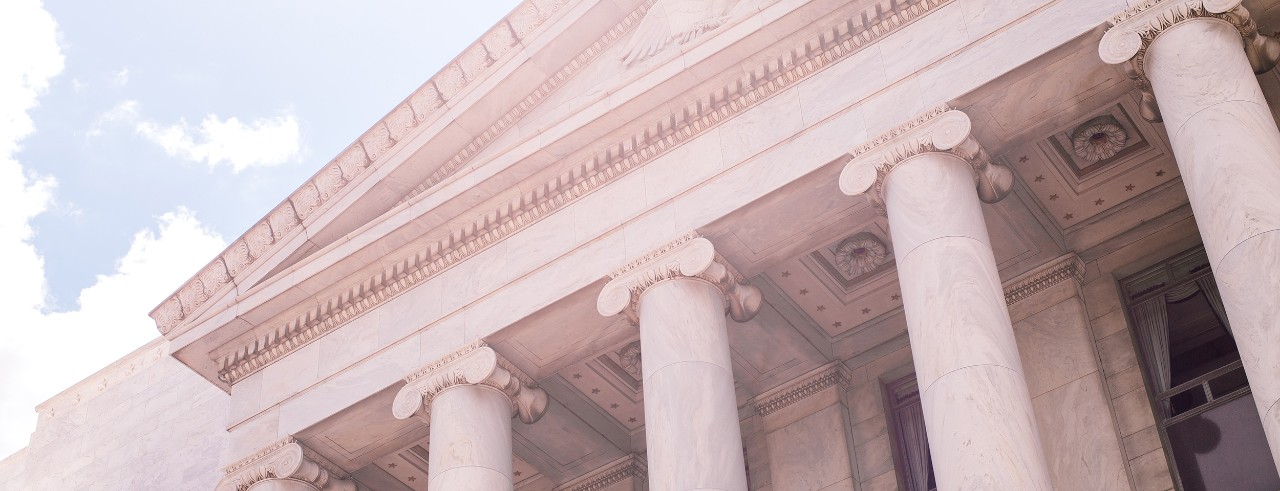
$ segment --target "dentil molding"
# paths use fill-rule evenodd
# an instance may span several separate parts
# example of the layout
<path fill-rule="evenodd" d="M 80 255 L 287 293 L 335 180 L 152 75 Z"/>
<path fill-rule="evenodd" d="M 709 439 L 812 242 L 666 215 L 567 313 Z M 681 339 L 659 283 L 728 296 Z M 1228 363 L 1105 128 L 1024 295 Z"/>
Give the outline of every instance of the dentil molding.
<path fill-rule="evenodd" d="M 1243 0 L 1148 0 L 1123 11 L 1110 19 L 1111 28 L 1105 33 L 1099 45 L 1099 56 L 1108 64 L 1125 64 L 1126 71 L 1142 94 L 1141 113 L 1144 119 L 1159 123 L 1162 119 L 1146 74 L 1145 57 L 1147 51 L 1158 35 L 1179 23 L 1202 18 L 1223 20 L 1234 26 L 1241 34 L 1246 55 L 1255 73 L 1262 74 L 1273 68 L 1280 59 L 1280 41 L 1270 36 L 1260 34 L 1248 11 L 1241 4 Z"/>
<path fill-rule="evenodd" d="M 308 484 L 318 491 L 357 491 L 357 486 L 342 470 L 327 460 L 304 447 L 292 437 L 287 437 L 224 469 L 226 475 L 216 486 L 215 491 L 245 491 L 255 484 L 271 479 L 298 481 Z"/>
<path fill-rule="evenodd" d="M 511 403 L 513 416 L 517 416 L 526 424 L 531 424 L 539 420 L 545 412 L 548 404 L 548 395 L 526 375 L 501 358 L 492 348 L 482 342 L 467 346 L 428 365 L 405 379 L 407 383 L 396 395 L 393 405 L 393 415 L 400 420 L 420 415 L 429 423 L 430 401 L 443 390 L 458 385 L 483 385 L 491 387 L 507 395 Z"/>
<path fill-rule="evenodd" d="M 731 318 L 738 322 L 746 322 L 755 316 L 762 304 L 762 294 L 758 287 L 751 285 L 728 265 L 726 261 L 716 253 L 710 241 L 696 234 L 687 234 L 654 250 L 614 272 L 598 297 L 597 308 L 602 315 L 611 316 L 624 312 L 633 324 L 638 324 L 638 300 L 646 289 L 662 281 L 677 278 L 691 278 L 705 281 L 717 287 L 724 295 L 728 312 Z"/>
<path fill-rule="evenodd" d="M 972 166 L 980 200 L 991 204 L 1002 199 L 1011 191 L 1013 179 L 1012 171 L 1002 165 L 994 163 L 980 144 L 973 138 L 970 118 L 963 112 L 940 105 L 855 148 L 849 153 L 850 159 L 842 170 L 839 180 L 840 189 L 849 196 L 866 195 L 873 206 L 882 213 L 886 213 L 884 197 L 885 182 L 893 169 L 910 158 L 924 153 L 941 152 L 953 154 L 968 162 Z"/>

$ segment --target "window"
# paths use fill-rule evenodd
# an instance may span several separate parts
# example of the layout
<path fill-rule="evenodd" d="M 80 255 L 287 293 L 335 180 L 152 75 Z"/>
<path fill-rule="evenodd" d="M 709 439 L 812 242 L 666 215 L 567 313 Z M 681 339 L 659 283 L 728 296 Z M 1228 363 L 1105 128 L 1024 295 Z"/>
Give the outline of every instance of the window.
<path fill-rule="evenodd" d="M 1129 322 L 1161 438 L 1170 463 L 1172 476 L 1179 489 L 1191 491 L 1278 489 L 1280 484 L 1244 372 L 1222 301 L 1203 249 L 1198 248 L 1181 254 L 1121 281 Z"/>
<path fill-rule="evenodd" d="M 907 491 L 931 491 L 937 488 L 931 463 L 921 403 L 915 375 L 911 374 L 884 385 L 888 404 L 887 421 L 894 453 L 894 460 L 899 480 L 900 488 Z"/>

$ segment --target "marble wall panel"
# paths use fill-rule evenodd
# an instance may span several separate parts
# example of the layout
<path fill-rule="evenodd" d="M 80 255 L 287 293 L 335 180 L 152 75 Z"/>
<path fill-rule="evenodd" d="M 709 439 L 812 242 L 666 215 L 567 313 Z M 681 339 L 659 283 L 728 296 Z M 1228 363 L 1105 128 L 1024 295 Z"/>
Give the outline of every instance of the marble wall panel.
<path fill-rule="evenodd" d="M 1014 324 L 1015 334 L 1025 373 L 1029 393 L 1033 399 L 1040 395 L 1099 370 L 1094 352 L 1083 304 L 1076 298 L 1070 298 Z"/>
<path fill-rule="evenodd" d="M 771 458 L 770 467 L 775 489 L 779 491 L 813 491 L 825 489 L 853 479 L 852 458 L 844 408 L 839 403 L 829 405 L 793 423 L 768 433 L 767 440 Z"/>
<path fill-rule="evenodd" d="M 1096 370 L 1032 399 L 1052 480 L 1056 489 L 1118 490 L 1128 488 L 1128 481 L 1120 443 L 1116 438 L 1111 421 L 1106 394 L 1100 374 Z"/>
<path fill-rule="evenodd" d="M 160 361 L 137 372 L 68 410 L 41 417 L 28 447 L 0 463 L 0 490 L 117 489 L 212 489 L 222 476 L 219 459 L 228 441 L 222 426 L 229 407 L 229 397 L 165 353 Z"/>

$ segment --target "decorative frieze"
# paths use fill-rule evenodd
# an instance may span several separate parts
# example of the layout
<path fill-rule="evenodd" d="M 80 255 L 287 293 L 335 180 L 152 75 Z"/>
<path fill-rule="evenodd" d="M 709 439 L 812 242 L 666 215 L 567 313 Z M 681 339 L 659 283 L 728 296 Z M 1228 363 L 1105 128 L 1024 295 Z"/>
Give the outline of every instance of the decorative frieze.
<path fill-rule="evenodd" d="M 1085 265 L 1079 257 L 1072 253 L 1060 257 L 1013 279 L 1005 283 L 1003 290 L 1007 306 L 1031 297 L 1064 281 L 1073 280 L 1079 284 L 1083 284 Z"/>
<path fill-rule="evenodd" d="M 422 250 L 353 285 L 347 291 L 298 316 L 220 358 L 219 378 L 231 385 L 368 310 L 433 277 L 664 154 L 691 139 L 839 61 L 945 5 L 952 0 L 909 0 L 896 3 L 894 9 L 877 5 L 839 23 L 778 58 L 748 70 L 741 79 L 711 93 L 644 128 L 602 153 L 479 217 L 469 225 Z"/>
<path fill-rule="evenodd" d="M 719 28 L 748 9 L 739 9 L 734 7 L 759 7 L 762 0 L 659 0 L 653 9 L 645 16 L 635 34 L 624 48 L 622 60 L 623 65 L 629 66 L 658 54 L 669 46 L 687 44 L 703 35 Z"/>
<path fill-rule="evenodd" d="M 603 466 L 592 472 L 557 486 L 553 491 L 599 491 L 608 488 L 612 485 L 631 479 L 641 482 L 647 482 L 647 469 L 645 461 L 639 456 L 635 454 L 630 454 Z"/>
<path fill-rule="evenodd" d="M 597 307 L 601 315 L 610 316 L 625 313 L 632 322 L 638 324 L 637 302 L 647 288 L 660 282 L 675 278 L 693 278 L 703 280 L 719 288 L 724 296 L 730 317 L 738 322 L 745 322 L 756 316 L 762 301 L 762 295 L 758 287 L 751 285 L 730 267 L 726 261 L 716 253 L 710 241 L 696 234 L 687 234 L 652 251 L 614 272 L 598 298 Z"/>
<path fill-rule="evenodd" d="M 796 379 L 787 385 L 771 390 L 757 397 L 752 404 L 758 414 L 765 417 L 834 386 L 848 389 L 850 384 L 849 374 L 843 364 L 835 362 Z"/>
<path fill-rule="evenodd" d="M 224 469 L 225 476 L 216 486 L 216 491 L 245 491 L 255 484 L 265 480 L 274 479 L 300 481 L 313 486 L 320 491 L 357 491 L 355 482 L 348 479 L 348 475 L 334 464 L 303 446 L 292 437 L 287 437 Z"/>
<path fill-rule="evenodd" d="M 1218 19 L 1232 24 L 1242 36 L 1245 52 L 1255 73 L 1262 74 L 1273 68 L 1280 59 L 1280 41 L 1271 36 L 1260 34 L 1254 21 L 1240 0 L 1147 0 L 1117 14 L 1110 21 L 1111 27 L 1104 35 L 1099 45 L 1099 54 L 1103 61 L 1110 64 L 1125 64 L 1126 71 L 1142 94 L 1141 114 L 1148 121 L 1158 122 L 1162 120 L 1149 80 L 1146 75 L 1145 59 L 1147 50 L 1159 34 L 1184 21 L 1202 18 Z"/>
<path fill-rule="evenodd" d="M 940 105 L 852 149 L 849 159 L 841 173 L 839 183 L 841 190 L 847 195 L 866 195 L 876 209 L 885 214 L 884 188 L 887 177 L 896 166 L 916 155 L 932 152 L 946 152 L 960 157 L 972 166 L 979 197 L 986 203 L 995 203 L 1012 191 L 1013 173 L 1005 166 L 992 162 L 983 147 L 973 138 L 971 121 L 965 113 Z"/>
<path fill-rule="evenodd" d="M 485 385 L 498 390 L 507 395 L 511 403 L 513 416 L 518 416 L 523 423 L 532 424 L 542 417 L 548 404 L 548 397 L 545 391 L 537 386 L 529 377 L 505 361 L 491 348 L 482 342 L 465 347 L 432 363 L 406 378 L 407 384 L 398 392 L 393 404 L 393 415 L 400 420 L 420 415 L 428 422 L 431 400 L 443 390 L 458 385 Z"/>

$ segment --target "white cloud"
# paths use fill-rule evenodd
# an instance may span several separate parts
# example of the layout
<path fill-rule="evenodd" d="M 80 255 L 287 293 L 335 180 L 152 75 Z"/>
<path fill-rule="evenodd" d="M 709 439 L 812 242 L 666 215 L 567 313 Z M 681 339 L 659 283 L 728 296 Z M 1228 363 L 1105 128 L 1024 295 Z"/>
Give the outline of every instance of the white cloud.
<path fill-rule="evenodd" d="M 296 159 L 301 149 L 299 124 L 294 116 L 257 119 L 247 124 L 234 117 L 222 120 L 216 114 L 209 114 L 203 119 L 198 127 L 192 127 L 183 120 L 173 125 L 161 126 L 149 121 L 139 122 L 136 127 L 138 133 L 162 147 L 168 155 L 207 164 L 211 169 L 223 164 L 231 165 L 233 172 L 239 172 L 249 167 L 279 165 Z"/>
<path fill-rule="evenodd" d="M 156 304 L 225 247 L 225 239 L 201 224 L 191 211 L 180 209 L 158 217 L 158 230 L 145 229 L 135 234 L 128 252 L 117 262 L 115 273 L 97 276 L 93 285 L 81 291 L 78 310 L 45 314 L 42 303 L 9 305 L 8 299 L 0 299 L 0 305 L 8 317 L 9 331 L 0 335 L 0 395 L 0 457 L 24 446 L 36 423 L 35 406 L 156 337 L 154 322 L 146 315 Z M 43 282 L 42 262 L 29 243 L 23 243 L 29 253 L 24 264 L 16 264 L 26 274 L 9 282 L 18 286 Z"/>
<path fill-rule="evenodd" d="M 79 309 L 71 312 L 47 313 L 44 261 L 33 243 L 32 220 L 52 207 L 56 180 L 27 171 L 14 157 L 21 141 L 35 130 L 28 113 L 64 65 L 54 21 L 38 0 L 6 0 L 0 4 L 0 46 L 23 46 L 20 50 L 5 50 L 5 61 L 0 64 L 0 271 L 4 271 L 4 281 L 0 283 L 0 311 L 5 316 L 0 323 L 0 459 L 25 446 L 37 420 L 33 407 L 156 336 L 154 325 L 146 315 L 155 304 L 224 247 L 224 239 L 201 225 L 191 212 L 183 209 L 160 216 L 158 232 L 148 229 L 139 232 L 112 274 L 98 276 L 94 285 L 81 291 Z"/>
<path fill-rule="evenodd" d="M 123 68 L 119 70 L 112 73 L 110 80 L 113 85 L 117 87 L 123 87 L 128 83 L 129 79 L 129 72 L 128 68 Z"/>

